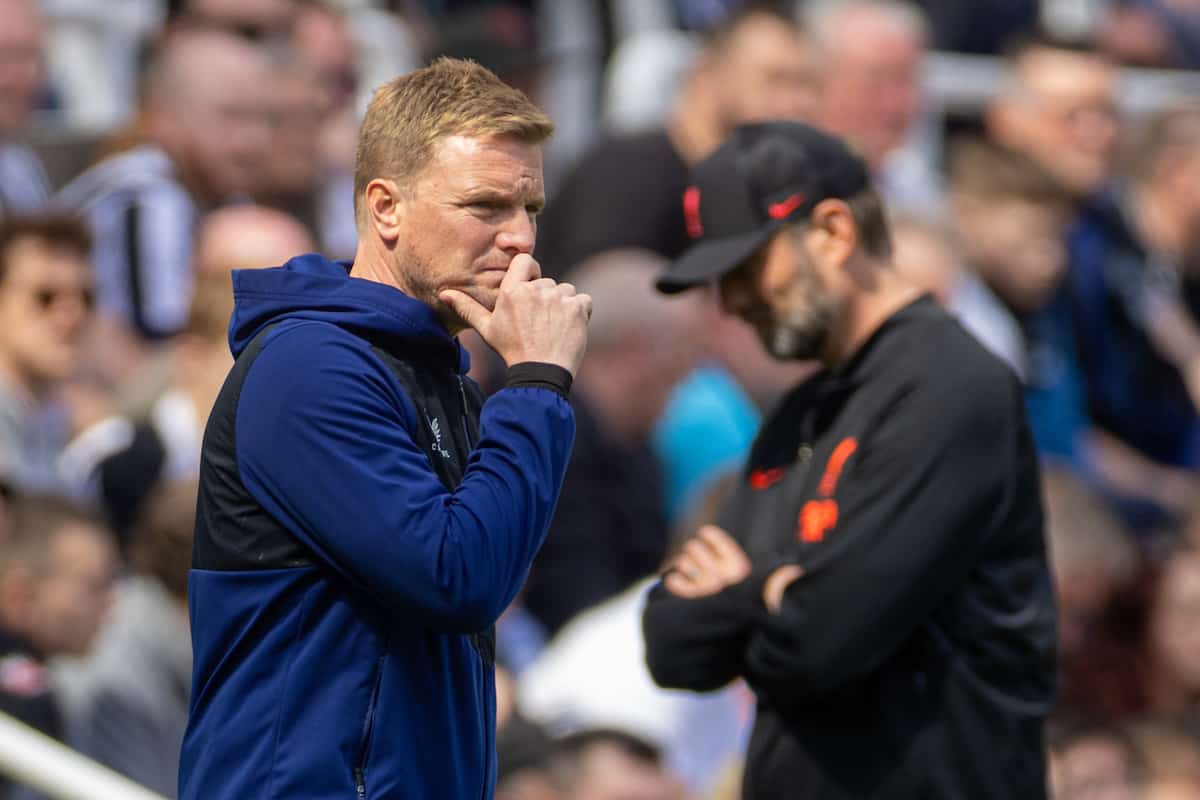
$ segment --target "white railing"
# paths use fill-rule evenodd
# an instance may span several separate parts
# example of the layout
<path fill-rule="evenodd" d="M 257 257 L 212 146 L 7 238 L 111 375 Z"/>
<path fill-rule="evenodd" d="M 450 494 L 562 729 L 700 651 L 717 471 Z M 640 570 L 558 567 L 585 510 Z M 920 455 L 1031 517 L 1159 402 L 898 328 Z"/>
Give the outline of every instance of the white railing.
<path fill-rule="evenodd" d="M 0 773 L 8 776 L 18 783 L 29 786 L 55 800 L 165 800 L 161 796 L 148 790 L 113 771 L 85 757 L 8 715 L 0 713 Z"/>

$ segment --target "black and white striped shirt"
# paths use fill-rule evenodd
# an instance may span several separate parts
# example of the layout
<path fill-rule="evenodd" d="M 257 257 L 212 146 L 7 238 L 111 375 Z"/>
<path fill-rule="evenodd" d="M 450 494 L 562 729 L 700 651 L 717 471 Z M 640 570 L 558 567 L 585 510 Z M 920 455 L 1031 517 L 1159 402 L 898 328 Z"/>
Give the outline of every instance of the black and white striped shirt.
<path fill-rule="evenodd" d="M 83 213 L 91 224 L 96 245 L 93 258 L 99 311 L 127 320 L 140 334 L 153 340 L 176 334 L 186 323 L 192 291 L 192 251 L 198 208 L 177 177 L 175 167 L 164 151 L 150 144 L 109 157 L 84 172 L 59 192 L 57 206 Z"/>
<path fill-rule="evenodd" d="M 0 217 L 33 213 L 45 207 L 48 201 L 49 189 L 48 181 L 39 157 L 30 147 L 22 144 L 0 142 Z"/>

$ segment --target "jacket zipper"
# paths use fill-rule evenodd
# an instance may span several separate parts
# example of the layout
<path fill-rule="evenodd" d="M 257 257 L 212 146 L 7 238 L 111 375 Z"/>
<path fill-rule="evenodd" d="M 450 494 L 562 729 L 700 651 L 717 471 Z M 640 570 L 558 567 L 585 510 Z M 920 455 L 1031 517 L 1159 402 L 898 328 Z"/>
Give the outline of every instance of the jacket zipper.
<path fill-rule="evenodd" d="M 382 680 L 384 656 L 377 658 L 375 678 L 367 709 L 360 740 L 359 755 L 357 763 L 353 771 L 357 796 L 361 800 L 366 797 L 365 772 L 372 728 L 380 687 Z"/>
<path fill-rule="evenodd" d="M 474 444 L 470 432 L 467 416 L 469 412 L 469 406 L 465 390 L 464 382 L 461 373 L 457 377 L 463 413 L 461 418 L 465 439 L 469 449 L 474 449 Z"/>
<path fill-rule="evenodd" d="M 483 783 L 481 787 L 481 800 L 487 800 L 490 780 L 490 752 L 493 747 L 493 730 L 495 722 L 494 717 L 486 721 L 484 732 L 484 765 Z M 469 450 L 473 449 L 475 444 L 471 436 L 468 418 L 470 408 L 465 389 L 465 385 L 462 375 L 458 374 L 457 379 L 462 408 L 461 420 L 464 434 Z M 473 641 L 470 646 L 478 658 L 482 667 L 481 680 L 480 700 L 484 709 L 488 709 L 488 683 L 487 676 L 490 668 L 485 659 L 480 645 Z"/>
<path fill-rule="evenodd" d="M 493 734 L 495 723 L 494 715 L 486 721 L 484 729 L 484 747 L 483 751 L 484 759 L 483 782 L 481 788 L 481 800 L 488 800 L 488 788 L 490 780 L 491 751 L 494 747 Z M 490 669 L 485 660 L 482 653 L 477 651 L 483 669 L 481 676 L 481 699 L 484 709 L 488 709 L 488 673 Z"/>

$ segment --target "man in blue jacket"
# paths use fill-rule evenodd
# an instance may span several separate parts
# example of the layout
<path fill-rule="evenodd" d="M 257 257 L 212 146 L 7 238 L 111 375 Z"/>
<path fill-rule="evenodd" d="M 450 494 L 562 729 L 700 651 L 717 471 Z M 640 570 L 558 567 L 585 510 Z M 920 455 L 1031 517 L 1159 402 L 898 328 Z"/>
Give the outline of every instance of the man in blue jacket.
<path fill-rule="evenodd" d="M 231 345 L 237 360 L 211 413 L 204 439 L 190 597 L 194 667 L 190 720 L 181 755 L 180 796 L 189 800 L 232 798 L 489 798 L 495 782 L 493 624 L 518 591 L 548 526 L 570 452 L 575 423 L 565 396 L 584 352 L 591 299 L 542 277 L 531 255 L 543 196 L 540 145 L 552 132 L 552 122 L 525 97 L 474 63 L 445 59 L 383 85 L 375 94 L 362 127 L 356 162 L 356 205 L 360 242 L 353 264 L 334 263 L 314 254 L 294 258 L 281 268 L 235 273 Z M 508 364 L 507 386 L 486 401 L 466 375 L 467 359 L 454 334 L 474 327 Z"/>

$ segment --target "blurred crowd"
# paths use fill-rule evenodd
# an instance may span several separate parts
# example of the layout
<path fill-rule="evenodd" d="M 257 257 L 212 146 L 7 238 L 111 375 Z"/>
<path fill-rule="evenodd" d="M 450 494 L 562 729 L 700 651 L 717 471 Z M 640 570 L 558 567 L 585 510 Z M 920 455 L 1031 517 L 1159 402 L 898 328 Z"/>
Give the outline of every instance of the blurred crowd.
<path fill-rule="evenodd" d="M 645 594 L 674 545 L 714 516 L 768 406 L 816 367 L 772 361 L 742 322 L 723 316 L 709 293 L 668 299 L 653 292 L 652 278 L 689 240 L 681 199 L 689 170 L 739 123 L 784 117 L 812 122 L 845 137 L 867 160 L 888 206 L 895 266 L 933 295 L 1022 379 L 1043 469 L 1047 535 L 1059 600 L 1060 707 L 1047 732 L 1055 800 L 1200 798 L 1200 92 L 1129 98 L 1133 68 L 1200 68 L 1200 3 L 1195 0 L 816 0 L 770 3 L 723 0 L 441 0 L 0 0 L 0 708 L 171 798 L 192 675 L 186 599 L 200 442 L 208 412 L 232 363 L 226 338 L 232 269 L 269 267 L 314 249 L 341 259 L 354 255 L 353 168 L 358 119 L 373 85 L 442 54 L 474 58 L 542 103 L 560 127 L 546 157 L 548 198 L 535 253 L 545 274 L 570 280 L 595 299 L 588 354 L 574 386 L 578 439 L 551 531 L 522 595 L 498 625 L 500 798 L 504 800 L 672 800 L 737 797 L 739 764 L 755 702 L 741 684 L 704 696 L 658 690 L 644 668 L 639 615 Z M 947 51 L 988 56 L 997 70 L 976 106 L 931 114 L 929 61 Z M 502 365 L 469 333 L 474 375 L 486 390 L 497 385 Z M 78 19 L 100 20 L 123 35 L 80 40 Z M 90 101 L 102 101 L 112 124 L 80 126 Z"/>

